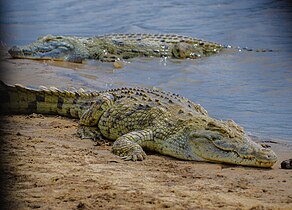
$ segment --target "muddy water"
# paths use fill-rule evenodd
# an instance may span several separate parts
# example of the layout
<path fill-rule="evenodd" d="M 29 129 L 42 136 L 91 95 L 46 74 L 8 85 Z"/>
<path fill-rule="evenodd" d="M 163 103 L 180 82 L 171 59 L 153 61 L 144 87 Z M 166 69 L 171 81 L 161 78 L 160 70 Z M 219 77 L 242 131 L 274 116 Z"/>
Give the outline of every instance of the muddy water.
<path fill-rule="evenodd" d="M 26 44 L 34 40 L 40 35 L 53 34 L 91 36 L 109 33 L 173 33 L 193 36 L 229 45 L 253 48 L 267 48 L 275 51 L 267 53 L 247 52 L 226 52 L 206 59 L 181 61 L 160 59 L 132 59 L 120 69 L 114 69 L 112 65 L 91 61 L 82 65 L 64 64 L 51 62 L 47 65 L 58 66 L 56 73 L 58 81 L 63 78 L 70 81 L 83 84 L 92 88 L 103 89 L 122 86 L 132 86 L 155 87 L 181 94 L 204 106 L 208 111 L 210 115 L 220 119 L 233 119 L 247 129 L 251 134 L 264 138 L 274 138 L 292 141 L 292 48 L 291 4 L 286 1 L 270 1 L 266 0 L 252 1 L 229 1 L 225 0 L 217 1 L 178 1 L 174 0 L 162 1 L 120 1 L 102 0 L 96 1 L 58 0 L 46 1 L 26 0 L 24 4 L 17 0 L 4 0 L 1 7 L 1 25 L 4 29 L 1 33 L 1 42 L 9 46 L 16 44 Z"/>

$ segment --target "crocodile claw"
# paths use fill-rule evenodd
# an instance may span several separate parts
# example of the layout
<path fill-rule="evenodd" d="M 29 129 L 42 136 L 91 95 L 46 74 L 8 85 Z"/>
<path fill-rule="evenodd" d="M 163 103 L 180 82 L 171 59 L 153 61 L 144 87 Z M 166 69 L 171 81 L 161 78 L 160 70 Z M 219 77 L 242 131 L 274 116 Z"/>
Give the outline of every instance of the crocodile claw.
<path fill-rule="evenodd" d="M 139 152 L 141 153 L 134 152 L 136 153 L 130 154 L 126 156 L 121 157 L 123 160 L 128 161 L 130 160 L 135 161 L 141 161 L 147 158 L 145 157 L 147 156 L 144 151 Z"/>

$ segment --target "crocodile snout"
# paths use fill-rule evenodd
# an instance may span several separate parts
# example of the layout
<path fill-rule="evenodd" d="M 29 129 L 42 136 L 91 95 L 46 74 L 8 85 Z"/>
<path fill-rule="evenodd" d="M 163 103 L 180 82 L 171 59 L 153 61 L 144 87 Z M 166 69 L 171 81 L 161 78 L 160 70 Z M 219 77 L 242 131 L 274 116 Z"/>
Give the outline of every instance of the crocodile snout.
<path fill-rule="evenodd" d="M 22 49 L 17 46 L 13 46 L 12 48 L 8 50 L 9 54 L 14 58 L 18 57 L 22 55 L 24 55 Z"/>

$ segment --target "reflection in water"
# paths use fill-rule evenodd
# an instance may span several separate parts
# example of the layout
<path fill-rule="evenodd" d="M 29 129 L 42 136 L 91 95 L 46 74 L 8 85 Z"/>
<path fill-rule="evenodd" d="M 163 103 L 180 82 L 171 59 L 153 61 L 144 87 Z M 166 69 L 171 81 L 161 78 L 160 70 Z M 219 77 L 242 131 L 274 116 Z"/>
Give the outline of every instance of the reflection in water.
<path fill-rule="evenodd" d="M 263 137 L 281 138 L 292 140 L 292 73 L 291 6 L 287 1 L 268 1 L 264 0 L 254 1 L 231 1 L 225 0 L 215 1 L 178 1 L 174 0 L 164 1 L 102 1 L 80 1 L 75 0 L 57 1 L 44 1 L 28 0 L 22 5 L 16 0 L 5 0 L 1 12 L 4 16 L 0 23 L 6 30 L 1 33 L 2 41 L 9 45 L 18 44 L 26 44 L 34 40 L 39 36 L 49 34 L 91 36 L 109 33 L 174 33 L 202 38 L 207 40 L 229 45 L 253 48 L 273 49 L 277 51 L 267 53 L 245 52 L 227 52 L 206 59 L 182 61 L 165 59 L 132 59 L 120 69 L 115 69 L 113 64 L 90 61 L 84 64 L 77 64 L 47 61 L 49 65 L 74 69 L 73 73 L 59 72 L 58 77 L 70 78 L 74 81 L 82 82 L 91 88 L 108 88 L 120 86 L 132 86 L 155 87 L 181 94 L 204 106 L 208 110 L 210 115 L 222 119 L 233 119 L 253 134 Z M 104 78 L 102 87 L 100 85 L 100 78 Z"/>

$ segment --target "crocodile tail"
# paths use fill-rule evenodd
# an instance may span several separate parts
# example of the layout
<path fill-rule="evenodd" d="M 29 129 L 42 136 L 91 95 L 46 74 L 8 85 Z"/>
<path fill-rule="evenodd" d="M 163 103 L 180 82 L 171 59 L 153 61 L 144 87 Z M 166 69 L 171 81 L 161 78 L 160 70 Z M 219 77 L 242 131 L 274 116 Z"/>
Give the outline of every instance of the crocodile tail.
<path fill-rule="evenodd" d="M 223 48 L 228 49 L 232 49 L 238 51 L 242 51 L 257 52 L 275 52 L 278 50 L 266 49 L 254 49 L 246 47 L 238 47 L 227 45 L 223 45 Z"/>
<path fill-rule="evenodd" d="M 37 89 L 33 88 L 25 87 L 19 84 L 13 85 L 8 85 L 1 81 L 0 82 L 0 101 L 1 99 L 0 110 L 1 114 L 30 114 L 34 113 L 45 114 L 51 114 L 65 116 L 73 118 L 80 118 L 84 111 L 89 108 L 90 104 L 88 99 L 93 97 L 93 93 L 83 93 L 75 91 L 60 90 L 54 87 L 48 88 L 42 86 Z"/>

